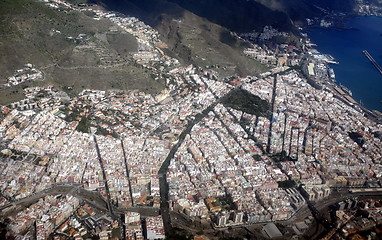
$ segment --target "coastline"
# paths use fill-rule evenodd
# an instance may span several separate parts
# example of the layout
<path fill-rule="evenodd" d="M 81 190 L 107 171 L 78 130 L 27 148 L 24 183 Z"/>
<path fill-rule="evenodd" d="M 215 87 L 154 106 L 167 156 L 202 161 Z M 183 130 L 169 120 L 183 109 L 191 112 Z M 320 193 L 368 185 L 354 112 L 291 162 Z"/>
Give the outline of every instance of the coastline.
<path fill-rule="evenodd" d="M 307 34 L 308 38 L 315 44 L 314 49 L 323 54 L 329 54 L 335 57 L 336 61 L 340 62 L 339 66 L 332 65 L 336 76 L 337 85 L 344 85 L 353 92 L 353 96 L 360 108 L 365 109 L 368 113 L 373 115 L 377 118 L 381 118 L 377 111 L 381 112 L 381 100 L 378 93 L 380 74 L 370 62 L 369 60 L 364 57 L 362 51 L 366 50 L 378 57 L 374 59 L 378 62 L 380 58 L 380 46 L 375 43 L 382 35 L 374 30 L 371 38 L 370 33 L 360 28 L 360 24 L 366 22 L 367 17 L 372 22 L 380 22 L 374 18 L 382 19 L 380 16 L 361 16 L 357 15 L 347 18 L 347 21 L 351 21 L 346 28 L 314 26 L 308 26 L 303 29 Z M 362 43 L 360 39 L 364 34 L 368 34 Z M 356 39 L 351 39 L 350 36 L 356 36 Z M 366 41 L 372 41 L 370 44 Z"/>

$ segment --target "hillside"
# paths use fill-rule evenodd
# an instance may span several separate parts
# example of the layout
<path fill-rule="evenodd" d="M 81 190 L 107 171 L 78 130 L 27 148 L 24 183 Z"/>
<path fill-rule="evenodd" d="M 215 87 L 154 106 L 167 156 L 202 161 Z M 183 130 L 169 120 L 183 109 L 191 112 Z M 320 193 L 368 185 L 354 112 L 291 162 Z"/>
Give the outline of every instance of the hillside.
<path fill-rule="evenodd" d="M 110 10 L 119 11 L 129 15 L 136 16 L 143 20 L 158 30 L 162 38 L 169 46 L 167 53 L 177 58 L 184 64 L 194 64 L 200 67 L 213 67 L 224 76 L 236 75 L 245 76 L 251 74 L 257 74 L 264 71 L 266 67 L 247 57 L 243 53 L 244 48 L 249 44 L 232 37 L 228 29 L 185 9 L 178 5 L 169 1 L 157 0 L 130 0 L 126 1 L 116 0 L 104 0 L 97 3 Z"/>
<path fill-rule="evenodd" d="M 108 8 L 116 11 L 120 11 L 139 16 L 150 22 L 154 26 L 158 25 L 157 17 L 164 13 L 174 18 L 180 18 L 186 11 L 190 12 L 207 20 L 235 32 L 249 32 L 253 30 L 260 30 L 267 25 L 271 25 L 283 31 L 294 31 L 296 30 L 286 14 L 276 9 L 271 9 L 264 5 L 256 1 L 238 0 L 153 0 L 97 0 L 96 2 L 103 5 Z"/>
<path fill-rule="evenodd" d="M 250 32 L 254 30 L 262 30 L 264 26 L 268 25 L 276 27 L 281 31 L 290 32 L 296 31 L 294 27 L 291 23 L 286 14 L 280 11 L 271 9 L 256 1 L 236 0 L 202 0 L 204 1 L 196 0 L 169 0 L 178 4 L 184 8 L 215 23 L 225 27 L 236 32 Z"/>
<path fill-rule="evenodd" d="M 5 0 L 0 2 L 0 49 L 2 53 L 0 57 L 0 84 L 5 82 L 7 78 L 26 64 L 30 63 L 43 72 L 45 80 L 41 82 L 33 82 L 25 83 L 7 90 L 1 90 L 0 104 L 5 104 L 23 98 L 22 89 L 28 86 L 52 84 L 62 88 L 70 86 L 74 89 L 68 93 L 75 94 L 85 88 L 108 89 L 138 89 L 154 94 L 163 89 L 163 84 L 153 79 L 150 71 L 139 66 L 132 61 L 131 53 L 137 51 L 137 41 L 133 36 L 123 31 L 107 20 L 95 20 L 90 12 L 82 12 L 64 8 L 52 9 L 42 3 L 31 0 Z M 247 44 L 232 37 L 229 30 L 211 22 L 207 19 L 194 14 L 172 2 L 159 0 L 132 0 L 126 1 L 114 0 L 96 2 L 109 10 L 116 10 L 123 13 L 138 17 L 155 28 L 160 32 L 162 40 L 168 44 L 168 48 L 163 50 L 169 55 L 176 57 L 185 65 L 192 64 L 206 68 L 213 68 L 224 76 L 257 74 L 266 70 L 264 66 L 244 55 L 243 51 Z M 68 2 L 75 4 L 89 2 L 85 0 L 73 0 Z"/>
<path fill-rule="evenodd" d="M 107 20 L 95 20 L 90 12 L 82 12 L 60 8 L 55 10 L 34 0 L 2 0 L 0 4 L 0 84 L 4 83 L 9 76 L 29 62 L 44 73 L 45 82 L 26 83 L 8 90 L 1 90 L 0 105 L 22 98 L 22 88 L 33 85 L 46 84 L 53 84 L 60 87 L 73 86 L 73 95 L 85 88 L 112 89 L 138 89 L 155 94 L 164 88 L 163 84 L 153 79 L 151 72 L 133 63 L 131 56 L 137 49 L 137 41 L 133 36 L 123 31 Z M 294 24 L 304 25 L 307 18 L 321 18 L 331 13 L 368 14 L 356 11 L 365 6 L 366 1 L 343 0 L 186 0 L 67 0 L 72 3 L 96 3 L 108 10 L 113 10 L 137 17 L 158 30 L 163 41 L 168 44 L 168 48 L 163 50 L 169 55 L 178 58 L 184 65 L 191 64 L 205 68 L 213 68 L 223 76 L 240 75 L 254 75 L 266 70 L 264 66 L 244 56 L 242 51 L 248 44 L 232 37 L 230 31 L 241 33 L 261 30 L 265 25 L 270 25 L 279 30 L 298 35 L 298 31 Z M 376 12 L 382 5 L 381 0 L 371 0 L 366 3 L 375 6 Z"/>
<path fill-rule="evenodd" d="M 131 62 L 131 53 L 137 50 L 137 43 L 135 37 L 120 30 L 107 20 L 94 20 L 90 14 L 66 9 L 55 10 L 43 4 L 30 0 L 2 0 L 0 4 L 0 79 L 2 83 L 16 70 L 21 68 L 28 63 L 43 71 L 46 81 L 23 84 L 17 87 L 1 92 L 0 105 L 22 98 L 22 89 L 28 85 L 53 84 L 60 87 L 67 86 L 73 86 L 73 94 L 84 88 L 108 89 L 112 88 L 127 89 L 139 89 L 150 92 L 157 92 L 163 89 L 162 84 L 152 79 L 150 73 Z"/>
<path fill-rule="evenodd" d="M 157 28 L 162 35 L 164 39 L 169 45 L 170 50 L 180 59 L 186 64 L 190 63 L 202 67 L 211 67 L 223 76 L 239 75 L 240 76 L 255 75 L 266 70 L 265 66 L 245 56 L 243 53 L 244 48 L 248 47 L 247 43 L 241 41 L 232 36 L 229 31 L 219 26 L 186 11 L 180 21 L 173 20 L 167 16 L 162 16 L 161 21 Z"/>
<path fill-rule="evenodd" d="M 186 10 L 228 29 L 235 32 L 250 32 L 254 30 L 261 30 L 264 26 L 269 25 L 281 31 L 290 32 L 297 34 L 298 31 L 293 24 L 304 25 L 307 18 L 320 18 L 332 13 L 359 14 L 365 14 L 359 11 L 361 6 L 367 6 L 366 9 L 373 7 L 382 8 L 382 0 L 280 0 L 89 0 L 89 2 L 95 2 L 100 3 L 109 8 L 118 11 L 128 12 L 132 14 L 137 14 L 151 21 L 152 26 L 159 23 L 154 18 L 161 14 L 166 14 L 179 18 Z"/>
<path fill-rule="evenodd" d="M 377 13 L 382 14 L 382 1 L 378 0 L 285 0 L 194 0 L 167 0 L 176 3 L 188 10 L 211 21 L 236 32 L 248 32 L 261 29 L 266 25 L 270 25 L 279 30 L 287 32 L 299 33 L 293 24 L 302 25 L 306 24 L 306 19 L 320 18 L 330 14 L 343 13 L 347 15 L 358 14 L 369 14 L 359 9 L 373 9 L 378 8 L 380 10 L 372 11 L 371 14 Z"/>

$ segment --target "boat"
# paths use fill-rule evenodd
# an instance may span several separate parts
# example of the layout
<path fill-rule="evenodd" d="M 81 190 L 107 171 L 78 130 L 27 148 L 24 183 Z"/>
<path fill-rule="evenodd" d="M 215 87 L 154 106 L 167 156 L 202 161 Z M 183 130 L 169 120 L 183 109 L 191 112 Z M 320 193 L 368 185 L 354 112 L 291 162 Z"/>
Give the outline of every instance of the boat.
<path fill-rule="evenodd" d="M 331 60 L 326 60 L 326 62 L 330 64 L 334 64 L 338 65 L 339 63 L 339 62 Z"/>
<path fill-rule="evenodd" d="M 335 80 L 335 74 L 333 69 L 331 68 L 329 68 L 329 72 L 328 70 L 330 78 L 333 80 Z"/>

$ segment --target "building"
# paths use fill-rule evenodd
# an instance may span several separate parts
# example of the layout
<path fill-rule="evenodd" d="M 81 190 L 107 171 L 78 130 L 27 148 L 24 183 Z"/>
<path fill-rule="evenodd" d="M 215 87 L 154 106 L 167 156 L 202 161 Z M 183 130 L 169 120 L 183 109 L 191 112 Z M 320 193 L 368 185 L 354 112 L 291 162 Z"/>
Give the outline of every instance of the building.
<path fill-rule="evenodd" d="M 140 221 L 140 214 L 135 212 L 126 212 L 125 217 L 125 223 L 128 224 L 134 224 L 138 223 L 139 225 Z"/>
<path fill-rule="evenodd" d="M 307 73 L 308 77 L 313 77 L 315 76 L 315 72 L 314 67 L 315 69 L 315 64 L 310 62 L 307 66 Z"/>
<path fill-rule="evenodd" d="M 264 235 L 269 238 L 275 238 L 282 237 L 283 235 L 274 223 L 269 223 L 264 226 L 263 226 L 262 230 Z"/>
<path fill-rule="evenodd" d="M 234 217 L 233 219 L 235 224 L 238 224 L 243 222 L 243 218 L 244 214 L 243 212 L 236 212 L 234 213 Z"/>
<path fill-rule="evenodd" d="M 217 226 L 222 227 L 220 226 L 225 226 L 227 222 L 227 216 L 226 218 L 225 214 L 222 214 L 218 216 L 217 219 Z"/>
<path fill-rule="evenodd" d="M 147 231 L 146 233 L 147 239 L 153 239 L 151 240 L 158 239 L 163 239 L 165 238 L 165 234 L 164 229 L 162 216 L 158 216 L 156 217 L 147 217 L 146 219 L 146 223 Z"/>
<path fill-rule="evenodd" d="M 303 192 L 302 193 L 311 201 L 321 200 L 328 197 L 329 196 L 331 192 L 329 187 L 325 185 L 314 185 L 310 186 L 305 186 L 302 188 Z"/>

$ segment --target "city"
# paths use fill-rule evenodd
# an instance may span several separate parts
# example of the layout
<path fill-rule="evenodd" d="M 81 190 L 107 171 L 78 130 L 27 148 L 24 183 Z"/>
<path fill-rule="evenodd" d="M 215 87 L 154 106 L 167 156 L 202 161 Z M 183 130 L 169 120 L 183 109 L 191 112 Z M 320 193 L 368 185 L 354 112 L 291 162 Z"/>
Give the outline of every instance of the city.
<path fill-rule="evenodd" d="M 162 49 L 166 45 L 159 40 L 159 33 L 136 18 L 121 16 L 112 12 L 93 10 L 96 18 L 106 18 L 138 39 L 138 51 L 133 57 L 136 63 L 152 71 L 157 78 L 163 78 L 167 88 L 155 96 L 139 91 L 132 91 L 84 89 L 77 97 L 71 97 L 65 92 L 53 86 L 29 87 L 24 89 L 26 99 L 1 107 L 2 120 L 0 124 L 1 147 L 0 180 L 0 215 L 7 218 L 9 234 L 20 240 L 35 236 L 39 239 L 64 239 L 69 236 L 79 240 L 97 235 L 102 239 L 164 239 L 170 226 L 188 227 L 177 218 L 187 218 L 200 227 L 188 230 L 195 234 L 259 224 L 265 225 L 264 236 L 271 238 L 283 235 L 274 223 L 291 221 L 287 225 L 295 230 L 287 236 L 300 236 L 313 225 L 313 217 L 320 221 L 314 210 L 325 199 L 333 198 L 339 189 L 377 189 L 381 187 L 382 165 L 381 120 L 378 115 L 363 108 L 345 91 L 336 85 L 331 77 L 327 58 L 319 58 L 319 53 L 308 47 L 310 54 L 298 55 L 287 46 L 281 46 L 279 54 L 257 45 L 245 50 L 245 54 L 268 65 L 269 71 L 257 76 L 221 78 L 217 72 L 190 65 L 182 66 L 177 59 L 167 56 Z M 82 11 L 64 2 L 56 0 L 47 2 L 53 7 Z M 338 229 L 352 218 L 343 206 Z M 380 221 L 380 204 L 374 210 L 364 210 Z M 10 85 L 16 85 L 25 80 L 10 77 Z M 36 78 L 42 78 L 42 72 L 34 69 Z M 349 228 L 341 230 L 345 238 L 350 232 Z M 300 63 L 306 70 L 295 70 Z M 30 205 L 24 209 L 23 204 L 30 201 Z"/>

